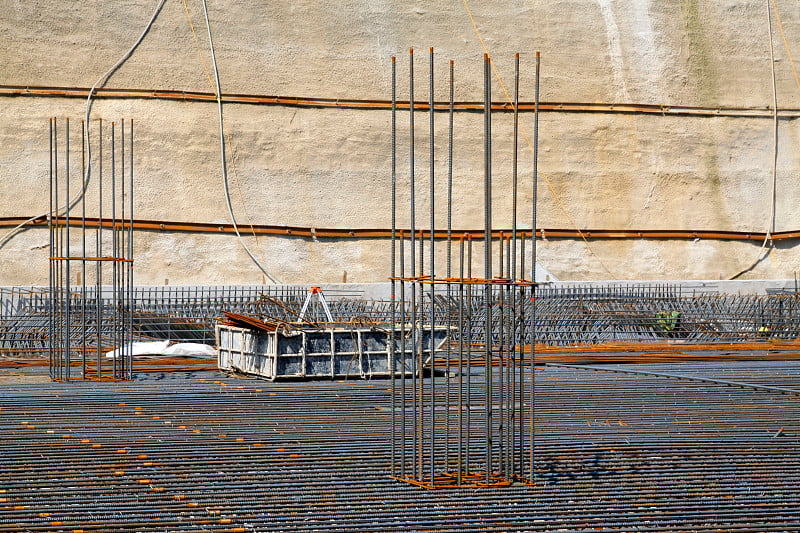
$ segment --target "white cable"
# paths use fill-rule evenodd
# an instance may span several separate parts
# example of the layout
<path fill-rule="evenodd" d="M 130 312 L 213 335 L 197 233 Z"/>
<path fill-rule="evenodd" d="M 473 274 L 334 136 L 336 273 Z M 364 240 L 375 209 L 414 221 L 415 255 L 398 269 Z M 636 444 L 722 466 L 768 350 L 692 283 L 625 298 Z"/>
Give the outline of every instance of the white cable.
<path fill-rule="evenodd" d="M 773 248 L 772 234 L 775 230 L 776 222 L 777 167 L 778 151 L 778 118 L 777 95 L 772 27 L 771 22 L 771 12 L 769 0 L 767 0 L 768 30 L 770 42 L 770 58 L 773 101 L 773 150 L 772 173 L 771 202 L 771 208 L 770 221 L 766 232 L 764 241 L 754 262 L 728 279 L 733 280 L 753 269 L 770 254 Z"/>
<path fill-rule="evenodd" d="M 82 187 L 76 195 L 62 206 L 55 206 L 55 209 L 27 219 L 4 235 L 0 242 L 0 250 L 12 238 L 16 235 L 28 224 L 39 218 L 45 217 L 56 214 L 73 206 L 84 196 L 90 179 L 91 157 L 91 151 L 89 139 L 89 119 L 92 103 L 92 98 L 96 89 L 104 84 L 110 77 L 132 54 L 142 41 L 151 28 L 158 15 L 166 2 L 166 0 L 160 0 L 151 18 L 135 43 L 109 70 L 100 77 L 90 89 L 87 99 L 84 124 L 85 124 L 84 132 L 85 144 L 87 152 L 87 160 L 90 164 L 86 165 Z"/>
<path fill-rule="evenodd" d="M 226 158 L 223 116 L 221 94 L 219 77 L 208 13 L 206 0 L 202 0 L 203 7 L 209 42 L 215 81 L 215 89 L 218 108 L 221 164 L 224 189 L 227 206 L 233 227 L 240 243 L 250 258 L 268 279 L 273 283 L 281 283 L 270 275 L 249 249 L 240 234 L 233 210 L 229 189 Z"/>
<path fill-rule="evenodd" d="M 773 117 L 773 148 L 772 175 L 771 218 L 769 227 L 767 230 L 767 237 L 770 241 L 772 247 L 772 239 L 771 234 L 775 232 L 776 226 L 776 196 L 778 148 L 778 106 L 776 82 L 773 37 L 769 2 L 767 6 L 768 12 L 768 23 L 770 42 L 770 53 L 771 75 L 773 98 L 773 106 L 774 110 Z"/>

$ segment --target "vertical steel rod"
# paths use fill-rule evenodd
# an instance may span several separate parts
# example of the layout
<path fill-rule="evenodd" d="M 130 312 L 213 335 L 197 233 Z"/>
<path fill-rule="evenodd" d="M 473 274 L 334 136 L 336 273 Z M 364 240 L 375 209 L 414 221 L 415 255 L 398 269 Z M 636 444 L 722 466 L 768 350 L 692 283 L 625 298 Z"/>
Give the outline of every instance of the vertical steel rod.
<path fill-rule="evenodd" d="M 65 337 L 64 341 L 66 354 L 65 365 L 65 379 L 69 382 L 71 371 L 72 331 L 72 311 L 71 307 L 72 303 L 71 294 L 71 271 L 70 258 L 71 252 L 70 229 L 70 211 L 71 207 L 70 184 L 70 123 L 69 118 L 66 118 L 65 133 L 65 242 L 65 284 L 64 297 L 66 301 L 65 326 Z"/>
<path fill-rule="evenodd" d="M 400 476 L 405 479 L 406 475 L 407 437 L 406 429 L 407 411 L 406 373 L 410 370 L 413 372 L 413 362 L 411 368 L 407 368 L 407 361 L 406 326 L 407 321 L 406 310 L 406 301 L 405 258 L 405 251 L 403 230 L 399 234 L 400 280 L 400 349 L 402 360 L 400 379 L 400 394 L 402 406 L 400 421 L 400 437 L 401 447 L 400 454 L 401 458 L 400 471 Z"/>
<path fill-rule="evenodd" d="M 102 329 L 103 306 L 102 289 L 103 276 L 102 269 L 103 261 L 98 261 L 96 265 L 96 349 L 96 372 L 98 381 L 102 379 L 102 357 L 103 341 L 101 333 Z M 98 223 L 96 244 L 97 252 L 97 257 L 103 258 L 103 245 L 102 241 L 103 233 L 103 139 L 102 117 L 98 122 L 98 142 L 99 146 L 98 153 Z"/>
<path fill-rule="evenodd" d="M 485 450 L 486 483 L 490 482 L 492 467 L 493 442 L 492 435 L 493 417 L 492 406 L 492 375 L 491 358 L 492 354 L 491 287 L 489 281 L 492 277 L 492 231 L 491 194 L 492 190 L 491 176 L 491 62 L 489 54 L 484 54 L 484 277 L 485 281 L 484 288 L 484 316 L 485 338 L 484 344 L 485 370 L 485 384 L 484 388 L 485 406 Z"/>
<path fill-rule="evenodd" d="M 464 351 L 465 339 L 464 308 L 464 237 L 460 238 L 459 255 L 459 278 L 460 282 L 458 285 L 458 336 L 459 340 L 458 349 L 458 417 L 457 468 L 457 484 L 461 486 L 464 467 L 463 459 L 464 457 L 464 411 L 470 407 L 464 403 L 464 361 L 465 355 Z"/>
<path fill-rule="evenodd" d="M 54 308 L 55 300 L 54 295 L 55 275 L 54 271 L 55 265 L 54 257 L 57 255 L 54 250 L 54 226 L 53 222 L 54 204 L 54 149 L 57 150 L 57 147 L 54 148 L 54 118 L 49 118 L 49 209 L 47 218 L 49 235 L 49 304 L 48 314 L 49 334 L 47 340 L 49 359 L 49 369 L 50 377 L 54 378 L 54 341 L 53 337 L 55 330 L 55 313 Z"/>
<path fill-rule="evenodd" d="M 472 283 L 468 283 L 466 289 L 467 295 L 466 300 L 467 310 L 466 329 L 466 380 L 465 387 L 466 397 L 465 410 L 466 420 L 464 426 L 466 430 L 464 454 L 464 468 L 465 472 L 469 472 L 471 468 L 472 422 L 472 368 L 471 368 L 473 344 L 473 319 L 474 315 L 473 300 L 473 287 Z M 467 245 L 467 277 L 471 279 L 472 241 L 468 236 Z"/>
<path fill-rule="evenodd" d="M 518 324 L 519 330 L 517 334 L 518 358 L 519 389 L 518 446 L 518 450 L 519 476 L 525 476 L 525 452 L 524 447 L 526 438 L 525 427 L 525 397 L 526 387 L 524 345 L 525 347 L 527 336 L 527 323 L 525 313 L 528 305 L 534 305 L 534 302 L 528 302 L 526 296 L 526 292 L 524 287 L 520 287 L 518 291 L 520 299 L 518 312 L 519 314 Z M 520 239 L 520 274 L 523 279 L 525 276 L 525 269 L 524 265 L 525 255 L 525 237 L 523 233 Z"/>
<path fill-rule="evenodd" d="M 535 479 L 535 366 L 535 346 L 537 333 L 536 328 L 536 275 L 537 245 L 536 238 L 537 214 L 538 146 L 539 98 L 540 94 L 540 52 L 536 51 L 535 78 L 535 104 L 533 145 L 534 143 L 533 166 L 532 222 L 532 249 L 531 280 L 533 281 L 531 301 L 532 315 L 530 331 L 531 373 L 531 382 L 530 403 L 531 407 L 530 434 L 530 472 L 529 479 L 532 483 Z"/>
<path fill-rule="evenodd" d="M 431 359 L 429 420 L 430 426 L 430 477 L 432 483 L 435 477 L 435 459 L 436 451 L 435 428 L 436 397 L 435 368 L 434 360 L 435 342 L 434 332 L 436 323 L 435 312 L 435 281 L 436 277 L 435 270 L 435 160 L 434 81 L 434 50 L 431 46 L 429 54 L 429 172 L 430 182 L 429 186 L 430 230 L 430 258 L 429 262 L 430 276 L 430 318 L 429 322 L 430 326 L 429 346 Z"/>
<path fill-rule="evenodd" d="M 448 164 L 447 187 L 447 239 L 446 260 L 447 296 L 448 306 L 450 305 L 452 294 L 451 289 L 452 269 L 452 206 L 453 172 L 453 143 L 454 111 L 454 60 L 449 61 L 449 95 L 448 118 Z M 445 366 L 446 380 L 446 420 L 446 443 L 449 443 L 450 427 L 450 412 L 451 398 L 450 381 L 451 349 L 452 345 L 451 338 L 451 331 L 448 330 L 447 335 L 446 368 Z M 449 470 L 449 445 L 445 444 L 445 468 Z M 452 319 L 448 319 L 448 326 L 452 326 Z M 459 456 L 459 476 L 461 466 Z"/>
<path fill-rule="evenodd" d="M 538 133 L 539 111 L 539 100 L 540 58 L 540 52 L 536 51 L 535 74 L 535 92 L 534 115 L 533 150 L 533 175 L 532 198 L 532 250 L 531 279 L 535 284 L 536 278 L 537 244 L 536 231 L 537 217 L 538 155 Z"/>
<path fill-rule="evenodd" d="M 392 400 L 391 407 L 391 475 L 396 476 L 396 413 L 395 348 L 396 306 L 395 281 L 396 273 L 396 152 L 396 58 L 392 55 L 391 62 L 391 197 L 391 234 L 390 255 L 391 265 L 390 269 L 391 315 L 391 327 L 389 341 L 389 364 L 391 379 Z"/>
<path fill-rule="evenodd" d="M 414 108 L 414 60 L 413 47 L 409 52 L 409 149 L 410 183 L 410 274 L 412 279 L 416 277 L 416 246 L 415 193 Z M 422 369 L 418 362 L 417 352 L 419 348 L 417 315 L 416 286 L 412 282 L 411 289 L 411 325 L 413 358 L 412 391 L 412 421 L 415 433 L 418 432 L 417 421 L 417 380 L 422 380 Z M 412 454 L 414 458 L 414 477 L 420 481 L 422 473 L 420 463 L 417 459 L 417 438 L 412 439 Z"/>
<path fill-rule="evenodd" d="M 116 126 L 114 121 L 112 121 L 111 128 L 111 187 L 110 191 L 111 209 L 111 233 L 112 241 L 111 245 L 112 265 L 112 312 L 111 316 L 112 328 L 112 342 L 116 355 L 112 359 L 113 371 L 113 375 L 115 379 L 119 377 L 119 357 L 120 355 L 118 313 L 118 261 L 115 259 L 118 255 L 116 208 Z"/>
<path fill-rule="evenodd" d="M 64 361 L 63 336 L 64 304 L 62 281 L 63 273 L 63 261 L 55 260 L 56 268 L 54 273 L 55 281 L 54 299 L 57 304 L 56 325 L 53 334 L 53 340 L 56 351 L 55 371 L 51 377 L 58 379 L 63 379 L 64 373 L 63 365 Z M 60 217 L 59 195 L 58 156 L 58 134 L 57 119 L 53 118 L 54 166 L 54 208 L 55 218 L 54 233 L 55 249 L 51 252 L 54 257 L 63 257 L 62 248 L 63 235 Z"/>
<path fill-rule="evenodd" d="M 516 281 L 517 277 L 516 255 L 517 241 L 517 225 L 518 189 L 518 141 L 519 119 L 519 64 L 520 54 L 516 52 L 514 66 L 514 89 L 513 145 L 512 168 L 512 230 L 511 241 L 512 243 L 510 257 L 511 267 L 508 276 L 512 281 Z"/>
<path fill-rule="evenodd" d="M 129 184 L 129 213 L 128 236 L 127 269 L 128 273 L 127 302 L 126 310 L 128 315 L 128 340 L 127 345 L 130 347 L 128 357 L 128 374 L 127 379 L 133 379 L 133 289 L 134 277 L 133 248 L 134 244 L 133 237 L 134 204 L 134 172 L 133 159 L 134 155 L 133 151 L 134 133 L 133 118 L 129 123 L 130 132 L 129 139 L 129 171 L 130 175 Z"/>
<path fill-rule="evenodd" d="M 81 291 L 81 357 L 82 379 L 86 380 L 86 370 L 87 336 L 86 313 L 86 290 L 87 288 L 86 277 L 86 203 L 85 184 L 82 184 L 80 196 L 81 200 Z M 81 122 L 81 149 L 82 171 L 81 170 L 82 182 L 86 174 L 86 152 L 85 139 L 87 126 L 83 120 Z"/>

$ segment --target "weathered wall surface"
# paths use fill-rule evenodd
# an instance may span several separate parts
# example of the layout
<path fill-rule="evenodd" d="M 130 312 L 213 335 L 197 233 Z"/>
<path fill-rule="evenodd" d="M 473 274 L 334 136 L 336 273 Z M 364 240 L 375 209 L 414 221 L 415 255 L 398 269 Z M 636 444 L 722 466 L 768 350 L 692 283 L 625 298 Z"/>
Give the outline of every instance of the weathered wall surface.
<path fill-rule="evenodd" d="M 521 101 L 533 101 L 533 50 L 542 52 L 542 101 L 768 108 L 773 103 L 766 1 L 554 1 L 469 2 L 472 12 L 507 87 L 513 87 L 513 53 L 522 52 Z M 546 112 L 540 117 L 540 228 L 662 229 L 764 231 L 770 226 L 773 142 L 771 117 L 689 116 Z M 417 100 L 427 100 L 427 46 L 436 47 L 436 100 L 447 100 L 447 60 L 456 60 L 456 100 L 473 101 L 482 98 L 482 48 L 462 2 L 309 1 L 282 3 L 209 1 L 209 7 L 223 92 L 353 99 L 389 99 L 391 55 L 398 55 L 399 99 L 408 99 L 408 47 L 417 48 Z M 233 206 L 245 232 L 247 223 L 344 228 L 389 228 L 390 115 L 389 111 L 225 104 L 225 121 L 232 140 L 229 166 Z M 0 0 L 0 85 L 90 87 L 135 42 L 158 2 L 140 0 L 82 3 Z M 91 117 L 136 119 L 136 218 L 220 223 L 229 221 L 221 180 L 216 103 L 97 98 Z M 539 261 L 559 279 L 717 279 L 738 273 L 758 256 L 760 244 L 716 241 L 570 240 L 548 238 L 540 243 Z M 83 99 L 11 96 L 0 94 L 0 217 L 32 216 L 48 207 L 48 117 L 83 117 Z M 106 87 L 212 91 L 200 55 L 211 70 L 206 31 L 199 0 L 185 2 L 198 37 L 193 36 L 182 0 L 169 0 L 135 54 L 114 74 Z M 258 283 L 264 278 L 231 235 L 136 232 L 137 283 Z M 387 241 L 249 237 L 246 242 L 274 276 L 286 282 L 382 281 L 388 276 Z M 482 228 L 482 115 L 461 111 L 455 118 L 454 180 L 455 190 L 454 228 Z M 798 170 L 800 122 L 787 117 L 780 119 L 775 231 L 800 229 Z M 0 248 L 0 285 L 47 283 L 48 232 L 32 228 Z M 510 227 L 512 122 L 509 112 L 494 117 L 494 224 Z M 800 108 L 800 93 L 773 14 L 776 84 L 780 108 Z M 797 269 L 800 252 L 794 241 L 782 241 L 747 277 L 788 278 Z M 427 227 L 428 171 L 427 115 L 417 115 L 418 222 Z M 398 113 L 399 225 L 408 226 L 408 113 Z M 447 115 L 439 114 L 436 125 L 438 202 L 445 197 Z M 800 3 L 776 1 L 789 46 L 800 44 Z M 520 200 L 526 214 L 531 196 L 531 153 L 521 139 Z M 522 129 L 533 132 L 532 113 L 521 113 Z M 505 99 L 500 85 L 494 80 L 495 100 Z M 97 201 L 93 190 L 87 198 L 90 214 Z M 522 227 L 530 228 L 529 216 L 520 214 Z"/>

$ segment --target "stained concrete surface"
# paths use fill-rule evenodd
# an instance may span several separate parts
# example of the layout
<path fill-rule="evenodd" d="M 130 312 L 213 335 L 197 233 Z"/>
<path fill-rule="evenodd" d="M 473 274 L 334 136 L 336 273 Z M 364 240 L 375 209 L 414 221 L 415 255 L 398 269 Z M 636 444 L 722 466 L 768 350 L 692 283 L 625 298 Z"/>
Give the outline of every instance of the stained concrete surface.
<path fill-rule="evenodd" d="M 772 101 L 767 15 L 763 1 L 727 2 L 564 1 L 468 3 L 507 87 L 511 87 L 513 52 L 522 52 L 521 101 L 533 100 L 533 49 L 542 51 L 542 99 L 546 101 L 615 102 L 700 106 L 770 106 Z M 724 230 L 762 232 L 771 226 L 772 120 L 768 117 L 712 117 L 550 112 L 541 115 L 539 227 L 560 228 Z M 427 46 L 436 48 L 436 99 L 447 99 L 447 59 L 456 60 L 456 100 L 480 100 L 483 50 L 462 2 L 297 2 L 275 5 L 209 2 L 223 92 L 366 99 L 390 98 L 389 56 L 398 55 L 399 99 L 408 98 L 408 47 L 417 48 L 417 99 L 427 100 Z M 389 227 L 390 113 L 385 110 L 349 110 L 225 104 L 232 200 L 239 223 L 346 228 Z M 229 221 L 221 180 L 215 103 L 99 98 L 94 104 L 92 117 L 135 119 L 136 218 L 220 223 Z M 7 45 L 0 47 L 0 84 L 90 87 L 137 39 L 157 3 L 141 1 L 73 5 L 0 0 L 0 24 Z M 760 242 L 621 240 L 588 242 L 548 238 L 539 243 L 539 261 L 559 279 L 716 279 L 736 274 L 760 256 Z M 47 119 L 52 116 L 79 118 L 84 114 L 84 99 L 0 96 L 0 217 L 29 216 L 47 211 L 48 156 Z M 210 91 L 208 43 L 199 2 L 186 2 L 198 39 L 192 34 L 182 2 L 168 2 L 138 49 L 107 83 L 108 87 Z M 264 278 L 231 235 L 136 232 L 136 283 L 260 283 Z M 387 241 L 378 239 L 329 241 L 292 237 L 248 237 L 248 245 L 274 276 L 284 282 L 378 282 L 388 278 Z M 453 226 L 466 229 L 482 227 L 482 116 L 478 113 L 457 113 L 455 125 Z M 779 124 L 775 231 L 800 228 L 797 141 L 800 136 L 796 119 L 783 117 Z M 47 232 L 30 229 L 0 249 L 0 284 L 47 283 Z M 510 227 L 512 124 L 510 113 L 497 113 L 494 120 L 494 225 Z M 754 278 L 791 278 L 800 257 L 793 242 L 781 243 L 746 276 Z M 775 72 L 780 108 L 797 107 L 800 94 L 775 26 Z M 428 171 L 427 117 L 419 115 L 417 127 L 418 218 L 427 227 Z M 408 226 L 408 115 L 402 111 L 398 118 L 400 227 Z M 436 118 L 438 226 L 444 227 L 447 125 L 445 114 Z M 530 205 L 532 157 L 523 139 L 520 164 L 520 202 L 525 213 Z M 800 35 L 800 5 L 776 2 L 789 43 Z M 533 132 L 532 113 L 521 113 L 522 130 Z M 495 81 L 492 94 L 503 100 L 502 86 Z M 86 197 L 91 217 L 96 195 Z M 530 227 L 529 217 L 520 215 L 522 227 Z"/>

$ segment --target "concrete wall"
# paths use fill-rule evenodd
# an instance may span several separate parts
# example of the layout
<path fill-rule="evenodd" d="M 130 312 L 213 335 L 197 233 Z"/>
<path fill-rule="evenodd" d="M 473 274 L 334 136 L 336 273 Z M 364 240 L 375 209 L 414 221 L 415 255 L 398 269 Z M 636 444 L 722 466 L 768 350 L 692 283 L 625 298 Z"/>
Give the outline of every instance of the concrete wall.
<path fill-rule="evenodd" d="M 533 50 L 542 50 L 542 100 L 572 102 L 628 102 L 664 105 L 766 107 L 773 103 L 766 1 L 551 0 L 468 3 L 506 86 L 512 87 L 513 54 L 522 51 L 521 101 L 533 100 Z M 674 116 L 610 113 L 545 113 L 540 117 L 540 228 L 664 229 L 766 231 L 771 211 L 772 120 L 768 117 Z M 397 2 L 354 0 L 276 3 L 208 1 L 223 92 L 382 100 L 390 97 L 390 56 L 398 55 L 399 98 L 407 99 L 408 47 L 417 48 L 417 100 L 427 100 L 427 46 L 436 47 L 437 100 L 447 99 L 447 60 L 456 60 L 456 100 L 480 100 L 483 50 L 461 1 Z M 389 228 L 390 112 L 225 104 L 225 121 L 233 143 L 230 161 L 232 201 L 240 223 L 349 228 Z M 136 218 L 220 223 L 229 221 L 221 180 L 216 104 L 131 98 L 99 99 L 94 104 L 92 118 L 135 118 Z M 156 1 L 62 2 L 0 0 L 0 84 L 89 88 L 133 44 L 154 10 Z M 539 260 L 558 280 L 727 278 L 750 265 L 759 255 L 760 243 L 637 240 L 589 241 L 548 238 L 540 243 Z M 0 95 L 0 217 L 29 216 L 48 210 L 48 116 L 82 118 L 83 99 Z M 199 0 L 186 1 L 196 31 L 200 54 L 181 0 L 169 0 L 135 54 L 113 75 L 106 87 L 211 91 L 200 53 L 210 71 L 208 43 Z M 232 235 L 137 232 L 135 251 L 138 283 L 261 283 L 264 278 Z M 285 282 L 376 282 L 388 277 L 388 242 L 379 239 L 343 240 L 250 236 L 246 241 L 271 274 Z M 482 228 L 482 116 L 463 112 L 456 115 L 454 227 Z M 775 230 L 798 230 L 799 122 L 791 117 L 780 119 Z M 28 229 L 0 249 L 0 285 L 47 283 L 48 232 Z M 512 121 L 508 112 L 494 117 L 495 226 L 510 226 Z M 800 108 L 800 94 L 773 14 L 776 84 L 780 108 Z M 745 278 L 792 278 L 800 257 L 795 241 L 782 241 Z M 418 221 L 427 227 L 428 151 L 427 116 L 417 116 Z M 408 114 L 399 113 L 400 226 L 408 225 Z M 788 43 L 800 42 L 800 3 L 776 0 Z M 445 198 L 446 115 L 437 116 L 437 198 Z M 532 156 L 522 140 L 520 202 L 530 209 Z M 532 113 L 521 114 L 522 129 L 533 131 Z M 505 98 L 496 80 L 493 89 L 496 101 Z M 97 196 L 88 196 L 89 216 Z M 520 225 L 531 227 L 526 214 Z"/>

